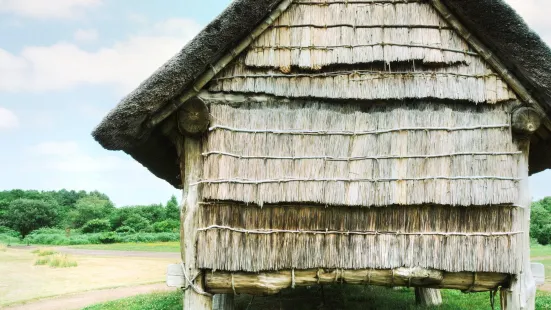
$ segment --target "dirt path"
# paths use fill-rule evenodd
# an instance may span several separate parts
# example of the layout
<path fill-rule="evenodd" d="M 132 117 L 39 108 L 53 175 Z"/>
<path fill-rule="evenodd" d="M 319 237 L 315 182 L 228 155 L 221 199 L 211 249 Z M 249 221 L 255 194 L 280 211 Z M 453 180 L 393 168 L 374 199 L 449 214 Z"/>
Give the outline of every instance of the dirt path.
<path fill-rule="evenodd" d="M 99 256 L 106 256 L 129 257 L 136 257 L 159 258 L 171 258 L 180 259 L 180 253 L 176 252 L 157 252 L 135 251 L 129 251 L 107 250 L 101 250 L 79 249 L 63 247 L 56 247 L 55 250 L 59 252 L 64 253 L 76 255 Z"/>
<path fill-rule="evenodd" d="M 45 299 L 30 303 L 3 308 L 7 310 L 32 310 L 36 309 L 45 310 L 60 310 L 58 309 L 71 310 L 81 309 L 84 307 L 95 304 L 137 295 L 155 292 L 174 290 L 174 288 L 169 288 L 163 283 L 153 284 L 130 287 L 125 287 L 110 289 L 105 289 L 60 296 L 48 299 Z"/>

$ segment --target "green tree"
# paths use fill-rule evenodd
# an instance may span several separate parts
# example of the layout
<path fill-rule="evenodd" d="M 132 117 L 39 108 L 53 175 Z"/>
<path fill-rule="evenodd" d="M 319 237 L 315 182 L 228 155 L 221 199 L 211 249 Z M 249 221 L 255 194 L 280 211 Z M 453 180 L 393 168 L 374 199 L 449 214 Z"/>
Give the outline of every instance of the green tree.
<path fill-rule="evenodd" d="M 179 221 L 171 219 L 167 219 L 167 220 L 156 222 L 152 224 L 152 228 L 154 232 L 177 232 L 179 231 L 180 223 Z"/>
<path fill-rule="evenodd" d="M 180 211 L 177 199 L 173 194 L 170 199 L 167 203 L 165 209 L 166 219 L 178 220 L 179 222 L 180 218 Z"/>
<path fill-rule="evenodd" d="M 90 196 L 81 198 L 76 202 L 74 211 L 70 211 L 68 216 L 71 223 L 73 227 L 82 227 L 86 223 L 94 219 L 99 219 L 108 218 L 115 209 L 115 208 L 111 201 L 103 197 L 95 196 Z"/>
<path fill-rule="evenodd" d="M 57 222 L 57 217 L 56 206 L 41 200 L 37 200 L 21 198 L 13 201 L 9 204 L 6 214 L 4 216 L 7 226 L 19 232 L 24 237 L 32 231 L 39 228 L 54 226 Z"/>
<path fill-rule="evenodd" d="M 129 227 L 135 230 L 135 231 L 142 232 L 150 230 L 150 222 L 144 217 L 136 213 L 132 213 L 123 223 L 125 227 L 126 226 Z"/>
<path fill-rule="evenodd" d="M 92 233 L 107 232 L 111 231 L 111 225 L 108 219 L 92 219 L 82 226 L 82 232 L 85 233 Z"/>

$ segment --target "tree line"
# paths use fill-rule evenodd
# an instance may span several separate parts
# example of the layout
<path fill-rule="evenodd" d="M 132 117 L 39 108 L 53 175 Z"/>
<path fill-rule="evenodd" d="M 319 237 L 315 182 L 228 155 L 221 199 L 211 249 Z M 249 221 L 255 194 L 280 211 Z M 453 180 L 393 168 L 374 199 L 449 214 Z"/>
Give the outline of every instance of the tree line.
<path fill-rule="evenodd" d="M 47 228 L 54 228 L 65 230 L 68 234 L 72 230 L 85 234 L 114 232 L 122 234 L 141 233 L 161 233 L 165 232 L 178 233 L 180 223 L 180 215 L 177 198 L 173 196 L 164 204 L 139 205 L 116 208 L 108 196 L 97 191 L 90 192 L 69 190 L 49 191 L 25 190 L 16 189 L 8 191 L 0 191 L 0 233 L 8 230 L 15 231 L 23 238 L 35 231 Z M 551 243 L 551 196 L 532 203 L 531 214 L 530 237 L 545 246 Z M 108 242 L 114 236 L 104 236 Z"/>
<path fill-rule="evenodd" d="M 8 191 L 0 191 L 0 230 L 10 229 L 19 233 L 23 238 L 35 230 L 46 228 L 55 228 L 62 229 L 68 232 L 75 230 L 84 233 L 117 232 L 123 233 L 146 232 L 177 232 L 179 228 L 179 210 L 177 198 L 173 196 L 164 204 L 139 205 L 116 208 L 108 196 L 97 191 L 90 192 L 69 190 L 49 191 L 25 190 L 16 189 Z"/>

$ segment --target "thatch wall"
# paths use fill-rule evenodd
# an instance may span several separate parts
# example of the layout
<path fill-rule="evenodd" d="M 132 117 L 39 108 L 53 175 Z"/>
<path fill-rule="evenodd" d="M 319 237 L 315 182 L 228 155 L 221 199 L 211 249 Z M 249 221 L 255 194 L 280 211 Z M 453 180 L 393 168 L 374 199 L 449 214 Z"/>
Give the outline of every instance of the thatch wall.
<path fill-rule="evenodd" d="M 460 36 L 452 30 L 427 1 L 375 0 L 371 1 L 301 0 L 295 2 L 246 50 L 215 76 L 201 96 L 209 105 L 211 126 L 203 142 L 203 173 L 198 185 L 203 199 L 197 238 L 197 267 L 204 269 L 253 272 L 275 270 L 328 268 L 357 269 L 391 269 L 401 267 L 417 267 L 454 272 L 491 272 L 515 274 L 519 272 L 521 257 L 516 251 L 524 236 L 519 209 L 522 153 L 510 130 L 511 109 L 518 104 L 512 90 Z"/>
<path fill-rule="evenodd" d="M 309 0 L 296 2 L 239 57 L 211 82 L 209 91 L 262 93 L 288 97 L 307 97 L 345 99 L 400 99 L 433 98 L 493 103 L 517 98 L 506 84 L 464 40 L 450 28 L 429 3 L 422 1 L 319 1 Z"/>
<path fill-rule="evenodd" d="M 395 103 L 372 105 L 357 103 L 337 104 L 309 101 L 283 101 L 265 96 L 264 103 L 254 102 L 254 98 L 236 108 L 223 103 L 225 99 L 215 99 L 210 109 L 212 117 L 210 132 L 204 144 L 204 169 L 202 193 L 205 199 L 242 201 L 256 204 L 288 202 L 306 202 L 335 205 L 372 206 L 437 204 L 444 205 L 490 205 L 515 203 L 518 196 L 518 176 L 517 165 L 520 153 L 513 142 L 509 126 L 509 105 L 479 106 L 460 104 L 445 104 L 437 102 Z"/>
<path fill-rule="evenodd" d="M 377 208 L 362 208 L 310 206 L 306 205 L 257 207 L 227 203 L 203 205 L 201 209 L 201 222 L 199 226 L 197 261 L 200 268 L 231 271 L 251 271 L 319 268 L 372 269 L 390 269 L 406 266 L 443 270 L 451 272 L 467 271 L 513 273 L 517 271 L 518 256 L 515 252 L 520 234 L 515 229 L 514 207 L 493 207 L 475 208 L 432 206 L 420 206 Z"/>

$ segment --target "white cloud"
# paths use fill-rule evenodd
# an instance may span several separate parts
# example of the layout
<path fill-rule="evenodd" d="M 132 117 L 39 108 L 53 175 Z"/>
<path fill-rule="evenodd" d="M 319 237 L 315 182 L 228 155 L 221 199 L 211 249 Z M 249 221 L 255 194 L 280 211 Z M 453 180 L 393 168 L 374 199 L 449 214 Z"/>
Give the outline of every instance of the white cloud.
<path fill-rule="evenodd" d="M 122 171 L 134 169 L 137 164 L 129 159 L 123 159 L 114 155 L 106 155 L 94 156 L 90 155 L 88 151 L 82 149 L 76 141 L 50 141 L 38 144 L 30 148 L 30 152 L 34 155 L 40 157 L 43 164 L 42 168 L 53 170 L 59 172 L 82 173 L 92 173 L 105 172 Z"/>
<path fill-rule="evenodd" d="M 80 16 L 85 9 L 89 8 L 96 7 L 102 4 L 102 0 L 0 0 L 0 13 L 9 13 L 21 16 L 42 19 L 71 19 Z"/>
<path fill-rule="evenodd" d="M 11 111 L 5 108 L 0 107 L 0 130 L 4 129 L 8 129 L 15 128 L 19 126 L 19 121 L 17 116 Z"/>
<path fill-rule="evenodd" d="M 97 30 L 93 29 L 79 29 L 77 30 L 76 30 L 73 36 L 76 41 L 87 43 L 88 42 L 92 42 L 97 40 L 99 36 Z"/>
<path fill-rule="evenodd" d="M 200 26 L 192 20 L 186 19 L 171 19 L 152 26 L 150 33 L 133 36 L 110 47 L 102 48 L 93 52 L 86 51 L 74 44 L 62 42 L 49 46 L 25 47 L 18 56 L 0 49 L 0 72 L 9 73 L 0 75 L 0 91 L 7 91 L 14 92 L 64 90 L 81 84 L 112 85 L 125 92 L 134 88 L 171 57 L 175 54 L 200 30 Z"/>
<path fill-rule="evenodd" d="M 53 142 L 44 142 L 34 146 L 31 148 L 32 152 L 33 152 L 39 155 L 48 155 L 67 156 L 71 156 L 79 152 L 79 147 L 77 142 L 71 141 L 64 141 L 62 142 L 57 141 Z"/>
<path fill-rule="evenodd" d="M 549 12 L 551 12 L 551 1 L 547 0 L 506 0 L 506 2 L 514 8 L 525 20 L 530 27 L 537 32 L 548 45 L 551 45 L 551 20 L 549 17 Z"/>

